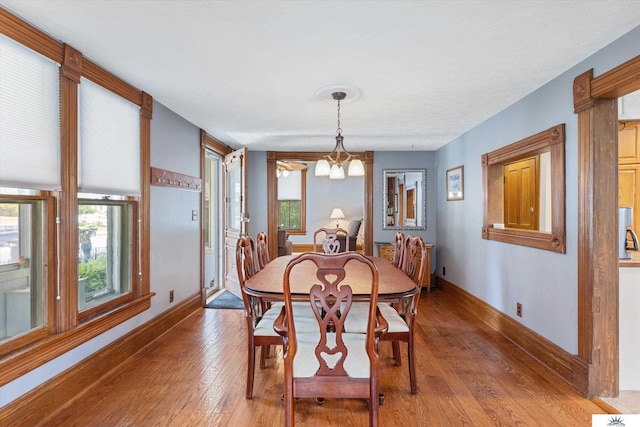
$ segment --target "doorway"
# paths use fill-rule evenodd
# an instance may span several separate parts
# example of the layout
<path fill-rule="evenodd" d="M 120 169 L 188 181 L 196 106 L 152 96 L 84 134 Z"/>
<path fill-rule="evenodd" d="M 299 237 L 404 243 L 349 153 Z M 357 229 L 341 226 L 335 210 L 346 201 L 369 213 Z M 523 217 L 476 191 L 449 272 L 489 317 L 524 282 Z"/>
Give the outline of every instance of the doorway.
<path fill-rule="evenodd" d="M 574 380 L 574 386 L 586 396 L 615 397 L 619 392 L 619 341 L 618 337 L 619 317 L 619 301 L 618 218 L 618 171 L 617 140 L 618 134 L 617 99 L 640 89 L 640 55 L 595 78 L 593 68 L 576 77 L 573 84 L 574 108 L 578 118 L 578 354 L 576 360 L 579 373 Z"/>
<path fill-rule="evenodd" d="M 223 229 L 222 203 L 223 197 L 223 160 L 221 156 L 205 148 L 204 158 L 203 179 L 204 184 L 202 197 L 203 201 L 202 211 L 203 247 L 203 280 L 202 287 L 206 299 L 222 288 L 223 242 L 221 230 Z"/>

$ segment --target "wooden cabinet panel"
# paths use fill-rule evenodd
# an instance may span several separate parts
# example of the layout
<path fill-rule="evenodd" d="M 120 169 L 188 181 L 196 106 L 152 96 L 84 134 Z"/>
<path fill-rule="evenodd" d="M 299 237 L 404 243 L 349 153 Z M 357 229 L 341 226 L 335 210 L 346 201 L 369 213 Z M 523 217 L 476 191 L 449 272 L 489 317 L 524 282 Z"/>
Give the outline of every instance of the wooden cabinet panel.
<path fill-rule="evenodd" d="M 618 134 L 618 152 L 619 164 L 640 164 L 640 137 L 639 133 L 640 127 L 640 123 L 625 123 L 623 129 Z"/>
<path fill-rule="evenodd" d="M 510 228 L 514 228 L 534 230 L 538 230 L 539 206 L 539 183 L 538 173 L 539 163 L 538 156 L 508 164 L 504 166 L 504 185 L 505 191 L 504 214 L 505 225 Z"/>
<path fill-rule="evenodd" d="M 637 233 L 640 229 L 640 122 L 634 122 L 632 123 L 624 123 L 624 128 L 618 132 L 618 152 L 619 164 L 618 173 L 619 207 L 633 207 L 632 229 Z M 632 252 L 632 259 L 636 261 L 640 260 L 640 252 Z"/>

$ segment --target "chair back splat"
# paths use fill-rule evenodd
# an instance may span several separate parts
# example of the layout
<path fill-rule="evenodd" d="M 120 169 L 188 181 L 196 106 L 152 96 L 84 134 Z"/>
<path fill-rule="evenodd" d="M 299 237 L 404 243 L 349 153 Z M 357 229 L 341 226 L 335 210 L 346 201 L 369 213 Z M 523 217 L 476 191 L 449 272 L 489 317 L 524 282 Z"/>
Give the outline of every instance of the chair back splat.
<path fill-rule="evenodd" d="M 314 234 L 313 252 L 317 252 L 317 236 L 324 234 L 324 237 L 322 241 L 322 251 L 327 254 L 344 252 L 352 249 L 347 247 L 349 244 L 348 232 L 341 228 L 319 228 Z M 338 234 L 346 236 L 345 237 L 345 248 L 341 248 L 340 242 L 338 238 Z"/>
<path fill-rule="evenodd" d="M 274 323 L 274 330 L 284 337 L 285 407 L 285 421 L 287 426 L 294 426 L 294 403 L 296 398 L 361 398 L 369 400 L 369 419 L 372 426 L 377 425 L 379 399 L 377 388 L 379 361 L 376 346 L 377 339 L 387 328 L 386 322 L 377 309 L 378 271 L 372 261 L 359 253 L 349 252 L 341 254 L 306 253 L 290 261 L 285 271 L 283 285 L 285 305 Z M 353 299 L 353 292 L 346 267 L 348 263 L 360 263 L 365 265 L 366 283 L 370 283 L 370 297 L 366 332 L 351 332 L 345 329 L 345 320 L 349 317 Z M 299 298 L 301 289 L 309 289 L 307 302 L 314 314 L 318 327 L 316 331 L 301 332 L 296 330 L 295 315 L 292 299 Z M 292 285 L 299 292 L 295 295 L 291 293 Z M 296 282 L 292 284 L 291 277 L 296 277 Z"/>
<path fill-rule="evenodd" d="M 402 268 L 402 262 L 404 255 L 405 234 L 401 232 L 397 232 L 395 239 L 394 250 L 393 265 L 398 268 Z"/>
<path fill-rule="evenodd" d="M 256 254 L 258 265 L 260 269 L 265 268 L 266 264 L 270 262 L 270 257 L 268 249 L 268 245 L 267 236 L 265 232 L 259 232 L 256 236 Z"/>

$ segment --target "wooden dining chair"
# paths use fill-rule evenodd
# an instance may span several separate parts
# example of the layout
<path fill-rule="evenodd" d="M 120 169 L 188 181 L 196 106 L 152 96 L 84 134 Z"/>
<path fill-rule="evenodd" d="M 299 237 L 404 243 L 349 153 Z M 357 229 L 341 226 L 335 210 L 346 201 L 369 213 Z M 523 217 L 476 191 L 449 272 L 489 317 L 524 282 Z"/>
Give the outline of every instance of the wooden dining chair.
<path fill-rule="evenodd" d="M 417 289 L 413 296 L 405 298 L 393 305 L 383 303 L 379 304 L 380 311 L 389 324 L 388 330 L 380 337 L 380 341 L 392 341 L 393 355 L 397 366 L 402 365 L 399 342 L 407 342 L 407 347 L 411 394 L 416 394 L 418 390 L 417 385 L 415 359 L 415 323 L 421 291 L 421 285 L 425 273 L 426 259 L 426 249 L 423 239 L 419 237 L 407 236 L 405 240 L 402 269 L 408 277 L 414 278 L 417 270 L 418 272 L 416 285 Z"/>
<path fill-rule="evenodd" d="M 378 271 L 373 262 L 362 255 L 354 252 L 340 254 L 306 253 L 290 261 L 284 273 L 283 285 L 285 304 L 274 324 L 274 329 L 284 338 L 285 414 L 285 426 L 294 426 L 294 399 L 307 397 L 340 398 L 368 398 L 369 410 L 369 426 L 377 426 L 379 401 L 378 390 L 378 376 L 379 360 L 376 347 L 376 339 L 386 330 L 387 326 L 377 307 L 378 283 Z M 350 314 L 353 296 L 351 286 L 343 282 L 346 276 L 345 265 L 350 261 L 364 264 L 370 274 L 369 308 L 366 330 L 362 333 L 350 333 L 345 330 L 344 325 Z M 317 326 L 314 332 L 302 332 L 298 329 L 291 291 L 291 279 L 297 270 L 308 270 L 310 266 L 313 273 L 309 280 L 310 287 L 308 304 L 314 314 Z"/>
<path fill-rule="evenodd" d="M 256 236 L 256 254 L 258 265 L 260 269 L 265 268 L 266 264 L 270 262 L 270 258 L 269 254 L 267 236 L 265 232 L 259 232 Z"/>
<path fill-rule="evenodd" d="M 405 274 L 413 280 L 417 269 L 418 277 L 414 294 L 404 298 L 392 305 L 386 302 L 378 303 L 379 310 L 388 323 L 388 330 L 380 337 L 380 341 L 392 341 L 393 356 L 397 366 L 402 365 L 400 342 L 407 342 L 410 380 L 410 386 L 412 394 L 417 393 L 417 386 L 415 362 L 414 325 L 421 291 L 420 284 L 425 271 L 426 248 L 422 238 L 418 237 L 407 236 L 404 242 L 402 269 Z M 351 318 L 346 321 L 346 328 L 350 331 L 362 331 L 366 328 L 367 308 L 360 301 L 353 304 Z M 418 253 L 422 255 L 418 263 Z"/>
<path fill-rule="evenodd" d="M 260 368 L 265 369 L 269 345 L 283 345 L 282 337 L 273 331 L 273 323 L 280 311 L 282 305 L 274 306 L 269 308 L 256 298 L 249 297 L 244 290 L 244 282 L 258 272 L 257 264 L 254 259 L 255 247 L 252 237 L 248 235 L 238 239 L 236 247 L 236 265 L 244 306 L 244 314 L 247 331 L 247 367 L 246 398 L 252 399 L 253 386 L 255 369 L 255 347 L 262 347 L 260 361 Z"/>
<path fill-rule="evenodd" d="M 392 262 L 395 267 L 400 268 L 402 267 L 402 262 L 404 254 L 404 250 L 405 236 L 403 232 L 397 232 L 395 237 L 393 261 Z"/>
<path fill-rule="evenodd" d="M 349 251 L 349 239 L 347 230 L 340 228 L 319 228 L 314 234 L 313 252 L 317 252 L 317 247 L 318 235 L 324 234 L 324 237 L 322 241 L 322 249 L 325 254 L 332 254 Z M 346 237 L 345 242 L 345 247 L 343 251 L 341 251 L 340 243 L 338 239 L 338 234 L 342 234 Z"/>

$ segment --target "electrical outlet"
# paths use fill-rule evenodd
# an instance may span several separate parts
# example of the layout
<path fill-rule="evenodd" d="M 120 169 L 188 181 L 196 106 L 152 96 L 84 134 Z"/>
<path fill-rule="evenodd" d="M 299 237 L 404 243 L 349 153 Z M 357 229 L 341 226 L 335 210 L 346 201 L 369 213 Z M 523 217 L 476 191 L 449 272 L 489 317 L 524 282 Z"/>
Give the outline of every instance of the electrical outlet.
<path fill-rule="evenodd" d="M 171 290 L 169 293 L 169 301 L 171 304 L 174 300 L 174 290 Z"/>
<path fill-rule="evenodd" d="M 442 270 L 443 276 L 447 275 L 446 274 L 446 270 L 444 266 L 443 265 Z"/>
<path fill-rule="evenodd" d="M 522 317 L 522 304 L 518 302 L 517 304 L 516 313 L 518 317 Z"/>

